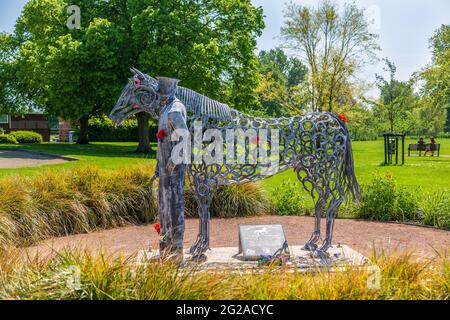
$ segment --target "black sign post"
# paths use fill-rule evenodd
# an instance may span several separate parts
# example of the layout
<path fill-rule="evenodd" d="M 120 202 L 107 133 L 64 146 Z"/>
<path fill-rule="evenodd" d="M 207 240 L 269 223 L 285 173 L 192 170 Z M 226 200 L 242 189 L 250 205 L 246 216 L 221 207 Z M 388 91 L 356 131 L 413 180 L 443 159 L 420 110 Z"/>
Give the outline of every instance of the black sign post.
<path fill-rule="evenodd" d="M 405 138 L 405 134 L 385 133 L 387 134 L 383 134 L 384 140 L 384 164 L 387 165 L 393 164 L 393 158 L 395 154 L 395 164 L 398 165 L 399 151 L 400 148 L 399 143 L 399 139 L 401 136 L 401 152 L 402 160 L 401 164 L 404 165 L 405 155 L 404 157 L 405 151 L 404 146 Z"/>

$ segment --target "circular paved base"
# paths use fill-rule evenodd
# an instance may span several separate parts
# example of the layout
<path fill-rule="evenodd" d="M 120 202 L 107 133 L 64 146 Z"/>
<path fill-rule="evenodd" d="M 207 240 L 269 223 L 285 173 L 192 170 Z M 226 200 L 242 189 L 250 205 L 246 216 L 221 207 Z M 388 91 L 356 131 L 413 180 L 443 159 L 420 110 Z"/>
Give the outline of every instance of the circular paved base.
<path fill-rule="evenodd" d="M 420 257 L 436 257 L 436 250 L 441 253 L 448 252 L 450 247 L 450 231 L 401 224 L 364 221 L 345 219 L 336 219 L 333 244 L 341 243 L 348 246 L 368 257 L 372 256 L 374 244 L 379 254 L 383 249 L 386 253 L 403 252 L 411 252 Z M 31 254 L 38 252 L 42 254 L 51 252 L 52 248 L 56 250 L 67 248 L 87 249 L 93 251 L 103 249 L 110 253 L 133 254 L 150 247 L 156 247 L 158 243 L 158 237 L 151 224 L 144 226 L 132 226 L 83 234 L 51 239 L 26 250 Z M 238 247 L 238 224 L 283 224 L 288 242 L 290 246 L 304 244 L 309 238 L 314 227 L 314 218 L 310 217 L 263 216 L 259 217 L 224 219 L 213 219 L 211 225 L 211 247 Z M 186 219 L 185 246 L 189 247 L 195 240 L 198 232 L 198 219 Z M 322 227 L 324 231 L 324 218 Z"/>

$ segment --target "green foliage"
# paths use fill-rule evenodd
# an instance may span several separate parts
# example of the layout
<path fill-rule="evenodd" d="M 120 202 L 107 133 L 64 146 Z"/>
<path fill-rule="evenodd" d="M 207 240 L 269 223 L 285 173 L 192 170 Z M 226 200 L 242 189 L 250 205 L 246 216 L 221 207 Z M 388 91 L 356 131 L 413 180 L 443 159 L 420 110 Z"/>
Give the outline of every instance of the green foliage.
<path fill-rule="evenodd" d="M 444 192 L 430 193 L 426 193 L 421 200 L 420 208 L 422 209 L 424 217 L 423 218 L 422 223 L 426 225 L 434 226 L 439 228 L 443 228 L 450 229 L 450 191 L 442 191 Z"/>
<path fill-rule="evenodd" d="M 348 120 L 347 124 L 352 140 L 366 141 L 369 140 L 376 140 L 378 135 L 378 119 L 373 116 L 372 110 L 364 106 L 357 104 L 349 111 L 344 113 Z"/>
<path fill-rule="evenodd" d="M 27 85 L 18 77 L 17 70 L 17 64 L 14 57 L 17 55 L 18 39 L 12 35 L 4 33 L 0 33 L 0 84 L 1 82 L 0 91 L 0 114 L 20 115 L 29 111 L 33 105 L 27 93 Z"/>
<path fill-rule="evenodd" d="M 261 80 L 256 90 L 259 103 L 257 107 L 258 111 L 266 115 L 275 117 L 286 116 L 290 111 L 295 110 L 297 114 L 302 107 L 303 102 L 300 95 L 299 86 L 304 82 L 307 72 L 306 66 L 297 58 L 288 58 L 282 49 L 277 48 L 269 51 L 261 51 L 258 56 L 260 65 Z"/>
<path fill-rule="evenodd" d="M 1 134 L 0 132 L 0 143 L 5 144 L 18 144 L 18 142 L 14 136 L 9 134 Z"/>
<path fill-rule="evenodd" d="M 336 1 L 323 0 L 315 6 L 307 6 L 292 2 L 288 4 L 285 16 L 285 23 L 281 31 L 284 39 L 284 46 L 294 50 L 296 54 L 300 55 L 309 67 L 308 82 L 305 88 L 310 109 L 317 111 L 324 111 L 335 112 L 344 106 L 349 106 L 353 105 L 355 85 L 352 78 L 356 76 L 363 66 L 376 59 L 375 51 L 380 49 L 376 42 L 377 36 L 369 31 L 367 19 L 364 15 L 364 11 L 355 4 L 341 4 Z"/>
<path fill-rule="evenodd" d="M 126 4 L 126 0 L 103 1 L 79 0 L 70 1 L 64 0 L 31 0 L 26 4 L 22 13 L 17 22 L 15 31 L 12 36 L 13 49 L 8 51 L 8 67 L 17 79 L 10 77 L 6 87 L 11 88 L 9 96 L 24 96 L 50 114 L 73 120 L 78 120 L 94 114 L 108 112 L 115 101 L 121 89 L 121 79 L 126 79 L 129 73 L 128 68 L 133 63 L 126 20 L 121 14 L 120 9 Z M 79 5 L 82 9 L 82 25 L 80 29 L 69 30 L 66 25 L 68 17 L 66 10 L 69 5 Z M 87 142 L 87 136 L 80 134 L 80 141 Z M 13 104 L 17 109 L 20 105 Z M 85 128 L 85 122 L 81 123 Z"/>
<path fill-rule="evenodd" d="M 285 180 L 279 185 L 274 189 L 272 196 L 272 200 L 274 204 L 275 208 L 277 214 L 282 215 L 308 215 L 313 212 L 312 203 L 310 196 L 304 192 L 303 188 L 300 183 L 295 181 L 289 180 Z"/>
<path fill-rule="evenodd" d="M 0 106 L 13 106 L 15 112 L 19 112 L 18 96 L 41 107 L 49 114 L 81 122 L 79 142 L 87 142 L 86 119 L 91 116 L 108 113 L 115 102 L 124 84 L 130 76 L 129 67 L 137 67 L 154 76 L 172 76 L 183 80 L 182 84 L 202 93 L 229 103 L 242 109 L 256 103 L 253 92 L 258 83 L 257 60 L 255 54 L 256 40 L 264 26 L 262 9 L 253 7 L 250 1 L 230 0 L 200 0 L 196 1 L 182 0 L 119 0 L 105 1 L 83 0 L 31 0 L 25 6 L 16 26 L 14 35 L 0 35 L 0 81 L 7 84 L 1 88 L 7 94 L 0 94 Z M 67 17 L 66 8 L 70 5 L 78 5 L 81 9 L 81 29 L 69 30 L 66 25 Z"/>
<path fill-rule="evenodd" d="M 389 78 L 387 79 L 380 75 L 376 75 L 377 81 L 377 85 L 380 90 L 380 97 L 378 101 L 374 103 L 373 113 L 375 118 L 379 120 L 379 130 L 381 131 L 394 133 L 395 132 L 407 133 L 417 127 L 417 116 L 413 113 L 418 104 L 418 96 L 413 91 L 412 82 L 402 82 L 395 79 L 396 69 L 395 64 L 386 58 L 384 59 L 386 66 L 385 71 L 389 71 Z"/>
<path fill-rule="evenodd" d="M 256 38 L 260 35 L 264 26 L 262 9 L 254 7 L 250 1 L 232 0 L 199 0 L 195 1 L 177 0 L 134 0 L 129 3 L 132 24 L 133 40 L 138 53 L 138 66 L 151 75 L 161 75 L 174 77 L 183 80 L 180 84 L 219 100 L 226 102 L 242 110 L 256 103 L 253 91 L 258 82 L 257 58 L 254 53 L 256 46 Z"/>
<path fill-rule="evenodd" d="M 13 131 L 9 134 L 12 136 L 20 143 L 42 143 L 43 141 L 42 135 L 36 132 L 30 131 Z"/>
<path fill-rule="evenodd" d="M 450 127 L 450 117 L 449 113 L 450 105 L 450 25 L 441 25 L 430 40 L 430 47 L 432 50 L 433 56 L 431 64 L 418 74 L 419 79 L 424 80 L 424 84 L 421 89 L 421 93 L 424 99 L 424 103 L 421 112 L 430 127 L 429 132 L 435 134 L 442 131 L 445 126 L 448 130 Z"/>
<path fill-rule="evenodd" d="M 113 122 L 107 117 L 103 116 L 104 117 L 94 117 L 89 120 L 88 132 L 91 141 L 102 141 L 119 142 L 138 141 L 138 125 L 136 119 L 129 119 L 125 121 L 119 126 L 115 126 Z M 153 137 L 155 136 L 157 128 L 153 126 L 150 129 L 150 136 Z"/>
<path fill-rule="evenodd" d="M 377 174 L 372 181 L 372 182 L 363 188 L 363 200 L 359 208 L 357 215 L 357 217 L 366 219 L 382 221 L 412 221 L 416 219 L 416 214 L 418 207 L 418 201 L 416 195 L 409 191 L 404 187 L 399 186 L 391 175 L 384 176 Z"/>

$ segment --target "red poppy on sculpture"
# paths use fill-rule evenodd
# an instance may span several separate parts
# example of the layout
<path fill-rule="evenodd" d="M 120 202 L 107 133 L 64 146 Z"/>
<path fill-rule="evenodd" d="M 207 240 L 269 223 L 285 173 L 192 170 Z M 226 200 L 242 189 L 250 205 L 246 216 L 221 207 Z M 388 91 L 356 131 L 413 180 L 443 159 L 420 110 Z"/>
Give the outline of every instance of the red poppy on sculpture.
<path fill-rule="evenodd" d="M 157 139 L 161 141 L 166 137 L 166 133 L 165 130 L 161 129 L 156 133 L 156 135 Z"/>
<path fill-rule="evenodd" d="M 158 223 L 154 224 L 153 226 L 155 230 L 158 234 L 159 236 L 160 234 L 160 224 Z"/>
<path fill-rule="evenodd" d="M 345 124 L 347 121 L 347 119 L 345 115 L 341 114 L 338 115 L 338 116 Z"/>

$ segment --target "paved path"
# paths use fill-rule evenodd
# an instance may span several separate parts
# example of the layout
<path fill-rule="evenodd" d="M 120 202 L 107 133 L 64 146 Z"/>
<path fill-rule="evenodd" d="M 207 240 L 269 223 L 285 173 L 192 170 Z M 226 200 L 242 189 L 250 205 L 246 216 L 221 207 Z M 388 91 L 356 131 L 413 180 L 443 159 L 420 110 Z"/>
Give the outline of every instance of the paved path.
<path fill-rule="evenodd" d="M 19 150 L 0 150 L 0 168 L 12 168 L 29 167 L 45 165 L 63 163 L 70 161 L 68 159 L 64 159 L 60 157 L 47 154 L 31 152 Z"/>
<path fill-rule="evenodd" d="M 450 231 L 402 224 L 373 222 L 347 219 L 337 219 L 335 225 L 335 234 L 333 242 L 345 244 L 366 255 L 371 256 L 373 252 L 373 244 L 377 247 L 378 252 L 382 249 L 393 252 L 412 252 L 419 257 L 435 257 L 437 249 L 440 253 L 449 252 L 450 244 Z M 27 250 L 32 256 L 37 252 L 46 256 L 53 249 L 57 251 L 66 248 L 86 249 L 92 251 L 102 249 L 109 253 L 115 253 L 132 254 L 151 245 L 156 247 L 159 239 L 151 224 L 144 226 L 129 226 L 115 229 L 51 239 Z M 211 226 L 211 247 L 221 247 L 238 246 L 238 224 L 255 224 L 280 223 L 284 225 L 286 236 L 290 245 L 300 245 L 308 240 L 314 225 L 314 219 L 310 217 L 261 216 L 257 217 L 225 219 L 213 219 Z M 195 218 L 186 220 L 185 246 L 189 246 L 196 238 L 198 222 Z"/>

